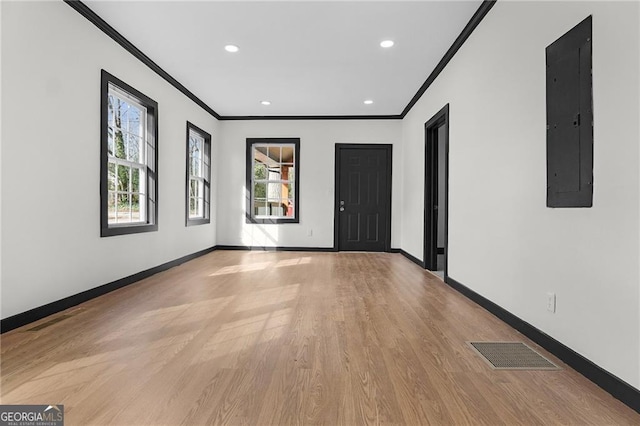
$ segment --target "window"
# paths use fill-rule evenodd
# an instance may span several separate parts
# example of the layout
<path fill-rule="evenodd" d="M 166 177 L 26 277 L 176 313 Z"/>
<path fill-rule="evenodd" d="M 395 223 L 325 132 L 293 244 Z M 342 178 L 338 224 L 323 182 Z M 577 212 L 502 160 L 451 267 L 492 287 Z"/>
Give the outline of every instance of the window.
<path fill-rule="evenodd" d="M 187 160 L 186 171 L 186 226 L 210 223 L 210 176 L 211 170 L 210 163 L 211 141 L 211 135 L 187 121 L 187 138 L 186 147 L 187 151 L 186 156 Z"/>
<path fill-rule="evenodd" d="M 300 140 L 296 138 L 263 139 L 249 138 L 247 142 L 247 168 L 246 185 L 248 194 L 247 199 L 247 223 L 299 223 L 299 168 Z"/>
<path fill-rule="evenodd" d="M 101 95 L 101 237 L 151 231 L 157 230 L 157 103 L 102 69 Z"/>

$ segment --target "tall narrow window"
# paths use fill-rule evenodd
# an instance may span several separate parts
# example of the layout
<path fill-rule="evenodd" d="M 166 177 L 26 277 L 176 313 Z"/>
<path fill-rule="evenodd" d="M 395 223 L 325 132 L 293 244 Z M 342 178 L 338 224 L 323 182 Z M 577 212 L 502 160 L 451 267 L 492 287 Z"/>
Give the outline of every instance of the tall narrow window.
<path fill-rule="evenodd" d="M 102 130 L 101 151 L 101 236 L 108 236 L 153 231 L 157 230 L 157 103 L 102 69 L 101 100 L 101 126 Z"/>
<path fill-rule="evenodd" d="M 262 139 L 249 138 L 247 142 L 247 173 L 246 177 L 247 199 L 247 223 L 299 223 L 299 168 L 300 140 L 296 138 Z"/>
<path fill-rule="evenodd" d="M 186 156 L 187 160 L 186 191 L 187 196 L 186 203 L 186 226 L 210 223 L 210 188 L 211 160 L 210 156 L 211 150 L 211 135 L 191 123 L 187 122 L 187 152 Z"/>

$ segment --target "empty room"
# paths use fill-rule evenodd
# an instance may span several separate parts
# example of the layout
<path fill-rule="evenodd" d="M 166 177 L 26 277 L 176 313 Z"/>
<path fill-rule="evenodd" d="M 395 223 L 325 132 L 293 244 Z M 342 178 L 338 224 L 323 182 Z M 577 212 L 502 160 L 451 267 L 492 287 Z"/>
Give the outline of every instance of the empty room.
<path fill-rule="evenodd" d="M 640 424 L 640 1 L 628 1 L 341 1 L 238 1 L 0 0 L 0 425 L 347 425 L 370 424 L 419 425 L 624 425 Z"/>

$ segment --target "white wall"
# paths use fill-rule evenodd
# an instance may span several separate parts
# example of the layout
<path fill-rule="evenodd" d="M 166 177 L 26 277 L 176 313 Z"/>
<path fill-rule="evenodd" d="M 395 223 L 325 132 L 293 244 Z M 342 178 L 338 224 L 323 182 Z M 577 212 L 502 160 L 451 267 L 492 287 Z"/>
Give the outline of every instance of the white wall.
<path fill-rule="evenodd" d="M 639 225 L 639 71 L 639 4 L 635 2 L 498 2 L 403 122 L 404 195 L 402 248 L 422 259 L 422 235 L 424 123 L 449 102 L 450 111 L 449 275 L 636 387 L 640 387 L 640 334 Z M 551 209 L 546 207 L 545 47 L 589 15 L 593 15 L 594 166 L 595 184 L 593 209 Z M 546 312 L 546 292 L 557 292 L 557 314 Z"/>
<path fill-rule="evenodd" d="M 392 187 L 392 247 L 399 247 L 401 213 L 399 209 L 401 197 L 402 154 L 400 149 L 401 133 L 401 120 L 360 120 L 322 121 L 277 120 L 273 121 L 223 121 L 219 123 L 220 139 L 220 158 L 218 174 L 218 245 L 311 247 L 333 247 L 335 143 L 382 143 L 393 144 Z M 245 223 L 245 184 L 246 140 L 250 137 L 300 137 L 300 223 L 267 225 Z M 307 235 L 311 228 L 312 236 Z"/>
<path fill-rule="evenodd" d="M 217 158 L 217 124 L 215 119 L 146 67 L 69 6 L 58 2 L 0 2 L 2 10 L 2 196 L 2 319 L 10 316 L 156 266 L 216 244 L 216 219 L 214 210 L 211 224 L 185 228 L 185 136 L 187 119 L 213 135 L 213 158 Z M 159 102 L 159 231 L 150 233 L 101 238 L 99 184 L 100 156 L 100 73 L 102 68 Z"/>

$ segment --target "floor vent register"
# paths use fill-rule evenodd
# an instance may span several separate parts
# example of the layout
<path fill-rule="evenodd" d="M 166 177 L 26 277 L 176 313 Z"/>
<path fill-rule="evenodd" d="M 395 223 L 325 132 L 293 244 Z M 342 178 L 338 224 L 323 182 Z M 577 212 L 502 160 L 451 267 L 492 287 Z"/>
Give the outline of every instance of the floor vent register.
<path fill-rule="evenodd" d="M 477 353 L 494 369 L 523 370 L 559 370 L 561 368 L 522 342 L 468 342 L 471 348 Z"/>

